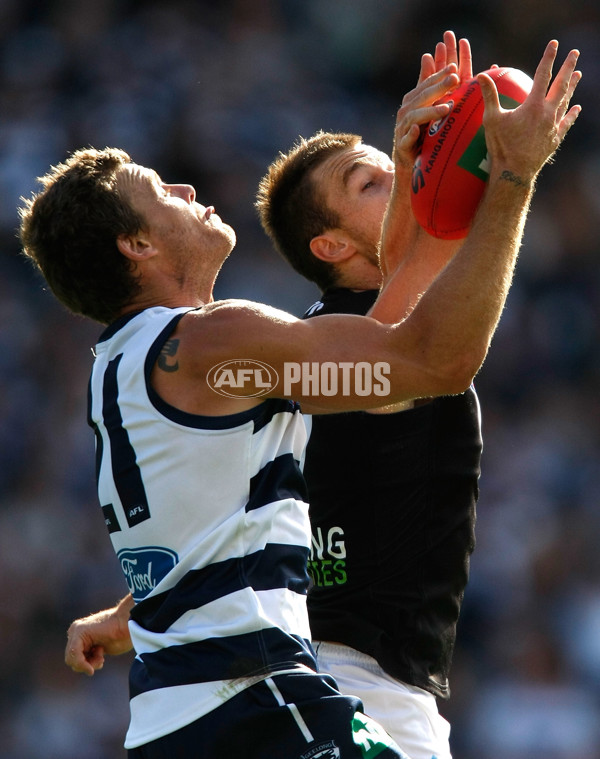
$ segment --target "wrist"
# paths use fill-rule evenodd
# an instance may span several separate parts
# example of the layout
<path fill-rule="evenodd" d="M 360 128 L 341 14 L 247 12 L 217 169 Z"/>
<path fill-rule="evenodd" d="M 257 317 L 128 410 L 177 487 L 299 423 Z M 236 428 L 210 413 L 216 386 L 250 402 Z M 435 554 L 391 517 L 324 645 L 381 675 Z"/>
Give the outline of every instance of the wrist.
<path fill-rule="evenodd" d="M 131 594 L 129 594 L 118 602 L 112 611 L 118 622 L 121 627 L 128 629 L 128 624 L 130 616 L 130 610 L 134 607 L 135 603 Z"/>
<path fill-rule="evenodd" d="M 534 189 L 537 173 L 520 172 L 506 165 L 492 168 L 489 178 L 489 184 L 491 185 L 497 182 L 504 184 L 517 190 L 528 192 Z"/>
<path fill-rule="evenodd" d="M 484 235 L 489 242 L 492 238 L 499 240 L 507 238 L 515 239 L 521 235 L 534 192 L 534 178 L 527 179 L 509 169 L 505 168 L 492 173 L 489 178 L 487 187 L 473 220 L 469 238 L 476 229 L 479 235 L 485 230 Z"/>

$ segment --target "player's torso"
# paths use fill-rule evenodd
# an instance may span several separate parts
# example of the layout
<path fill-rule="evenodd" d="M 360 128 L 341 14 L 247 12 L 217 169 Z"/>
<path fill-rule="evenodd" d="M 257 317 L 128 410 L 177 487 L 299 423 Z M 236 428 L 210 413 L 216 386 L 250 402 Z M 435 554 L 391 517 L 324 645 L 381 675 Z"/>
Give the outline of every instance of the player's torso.
<path fill-rule="evenodd" d="M 396 414 L 376 415 L 363 412 L 315 417 L 305 463 L 313 539 L 309 566 L 314 585 L 308 598 L 313 638 L 344 643 L 375 657 L 387 671 L 404 680 L 444 695 L 462 594 L 467 581 L 469 556 L 474 546 L 474 530 L 481 447 L 480 414 L 476 394 L 472 389 L 459 396 L 440 398 Z"/>
<path fill-rule="evenodd" d="M 194 686 L 199 714 L 222 700 L 232 677 L 240 684 L 281 666 L 312 665 L 305 605 L 308 521 L 305 487 L 300 468 L 306 441 L 306 425 L 295 403 L 270 400 L 245 413 L 222 417 L 191 416 L 163 403 L 152 390 L 149 374 L 165 340 L 185 310 L 151 309 L 109 329 L 99 343 L 90 385 L 90 419 L 96 433 L 99 498 L 112 542 L 135 602 L 130 629 L 138 656 L 132 670 L 132 742 L 171 728 L 178 717 L 166 707 L 155 722 L 164 728 L 149 725 L 145 714 L 161 708 L 170 691 Z M 136 698 L 145 708 L 135 709 Z"/>

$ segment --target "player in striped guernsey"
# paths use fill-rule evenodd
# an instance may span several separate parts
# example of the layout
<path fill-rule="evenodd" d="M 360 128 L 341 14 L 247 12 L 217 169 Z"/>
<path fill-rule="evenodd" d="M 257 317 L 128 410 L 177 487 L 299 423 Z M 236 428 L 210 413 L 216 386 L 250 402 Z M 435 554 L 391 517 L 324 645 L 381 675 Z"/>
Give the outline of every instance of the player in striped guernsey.
<path fill-rule="evenodd" d="M 483 80 L 491 134 L 497 137 L 497 151 L 491 150 L 491 182 L 478 213 L 478 229 L 405 321 L 389 325 L 359 316 L 330 316 L 305 322 L 259 304 L 211 299 L 216 275 L 235 244 L 234 231 L 209 207 L 198 204 L 192 186 L 169 184 L 116 149 L 78 151 L 42 178 L 43 189 L 22 207 L 21 236 L 25 252 L 37 263 L 54 292 L 70 309 L 110 326 L 98 343 L 90 387 L 90 422 L 97 433 L 98 491 L 108 528 L 131 591 L 116 607 L 72 624 L 66 651 L 67 664 L 89 675 L 102 666 L 104 654 L 121 653 L 134 643 L 136 655 L 131 672 L 131 722 L 126 744 L 133 759 L 173 756 L 313 759 L 405 756 L 387 734 L 363 714 L 358 699 L 341 695 L 330 677 L 318 673 L 309 642 L 305 600 L 309 533 L 303 483 L 300 474 L 306 431 L 293 397 L 312 409 L 348 410 L 381 406 L 381 397 L 350 381 L 348 392 L 333 396 L 310 385 L 288 388 L 281 380 L 289 366 L 309 364 L 351 367 L 389 363 L 389 401 L 460 392 L 469 386 L 485 355 L 505 299 L 536 175 L 579 112 L 576 107 L 566 115 L 562 96 L 547 104 L 540 89 L 536 118 L 507 124 L 491 80 Z M 416 97 L 402 110 L 397 127 L 399 178 L 405 191 L 421 123 L 445 114 L 447 107 L 430 105 L 459 81 L 452 66 L 423 82 Z M 214 369 L 245 358 L 272 370 L 276 379 L 270 384 L 244 364 L 226 392 Z M 396 283 L 392 277 L 379 299 L 392 310 Z M 557 50 L 549 46 L 541 77 L 548 77 Z M 576 61 L 573 55 L 560 74 L 566 90 Z M 504 228 L 518 230 L 508 240 Z"/>
<path fill-rule="evenodd" d="M 183 411 L 164 401 L 152 388 L 152 367 L 162 360 L 164 371 L 174 371 L 180 354 L 166 341 L 189 309 L 154 307 L 116 321 L 99 339 L 90 385 L 90 421 L 97 435 L 99 497 L 114 547 L 136 604 L 131 613 L 130 634 L 137 656 L 130 673 L 132 721 L 126 745 L 135 746 L 174 731 L 214 709 L 253 682 L 280 672 L 306 671 L 313 663 L 304 603 L 307 550 L 307 501 L 300 465 L 306 441 L 306 427 L 296 402 L 274 399 L 232 415 L 213 417 Z"/>

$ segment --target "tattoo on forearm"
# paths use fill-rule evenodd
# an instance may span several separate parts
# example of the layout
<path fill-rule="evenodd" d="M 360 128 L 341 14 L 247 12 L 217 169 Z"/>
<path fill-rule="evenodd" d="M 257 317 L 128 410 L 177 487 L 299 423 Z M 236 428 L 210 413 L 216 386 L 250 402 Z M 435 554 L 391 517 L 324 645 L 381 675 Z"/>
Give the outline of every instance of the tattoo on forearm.
<path fill-rule="evenodd" d="M 170 339 L 165 342 L 158 357 L 157 364 L 160 369 L 166 372 L 174 372 L 178 370 L 179 366 L 178 360 L 175 358 L 173 362 L 169 360 L 174 358 L 179 346 L 179 339 Z"/>
<path fill-rule="evenodd" d="M 508 170 L 504 170 L 501 175 L 500 178 L 513 183 L 517 185 L 521 185 L 524 184 L 523 180 L 512 172 Z"/>

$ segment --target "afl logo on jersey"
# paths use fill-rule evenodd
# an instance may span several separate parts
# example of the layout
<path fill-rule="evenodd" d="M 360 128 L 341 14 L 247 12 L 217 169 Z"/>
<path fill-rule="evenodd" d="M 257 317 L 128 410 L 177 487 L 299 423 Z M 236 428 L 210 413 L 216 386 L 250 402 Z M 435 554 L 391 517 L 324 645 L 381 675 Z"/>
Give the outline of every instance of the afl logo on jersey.
<path fill-rule="evenodd" d="M 178 557 L 176 553 L 166 548 L 152 546 L 148 547 L 132 549 L 123 549 L 116 553 L 122 568 L 130 592 L 136 602 L 146 597 L 158 584 L 178 563 Z"/>
<path fill-rule="evenodd" d="M 278 384 L 278 375 L 274 368 L 263 362 L 251 359 L 235 359 L 222 362 L 211 368 L 207 375 L 207 384 L 218 394 L 232 398 L 247 398 L 264 396 Z"/>

